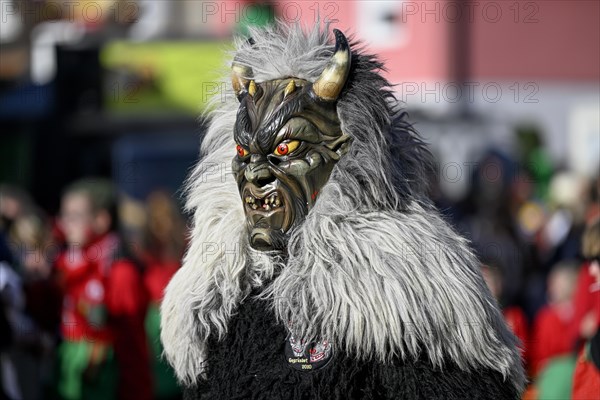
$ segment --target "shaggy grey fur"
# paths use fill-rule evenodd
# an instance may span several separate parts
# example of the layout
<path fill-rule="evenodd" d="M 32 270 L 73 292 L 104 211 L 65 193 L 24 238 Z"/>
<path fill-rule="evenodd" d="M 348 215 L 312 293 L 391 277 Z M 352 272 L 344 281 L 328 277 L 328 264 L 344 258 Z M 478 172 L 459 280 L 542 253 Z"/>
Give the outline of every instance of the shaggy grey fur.
<path fill-rule="evenodd" d="M 525 379 L 515 337 L 510 332 L 479 271 L 479 263 L 466 242 L 439 215 L 424 195 L 428 173 L 429 152 L 403 120 L 385 81 L 376 71 L 382 66 L 373 57 L 364 55 L 353 45 L 353 70 L 337 105 L 343 131 L 354 138 L 348 154 L 341 159 L 304 222 L 291 232 L 287 254 L 263 253 L 251 249 L 247 243 L 242 204 L 235 182 L 228 169 L 235 152 L 232 129 L 239 104 L 233 94 L 210 114 L 211 124 L 201 146 L 201 161 L 188 180 L 187 209 L 195 216 L 190 246 L 181 269 L 168 285 L 162 307 L 162 339 L 167 357 L 182 382 L 192 385 L 202 373 L 206 339 L 211 334 L 226 335 L 228 319 L 251 289 L 273 279 L 264 294 L 271 299 L 276 314 L 298 336 L 308 340 L 328 338 L 337 348 L 361 358 L 375 357 L 384 362 L 395 356 L 416 357 L 424 350 L 434 365 L 443 368 L 443 359 L 450 359 L 465 369 L 489 368 L 500 372 L 521 392 Z M 254 46 L 240 40 L 237 44 L 236 61 L 253 68 L 257 82 L 286 77 L 297 77 L 313 81 L 319 76 L 333 50 L 327 26 L 323 31 L 316 27 L 306 34 L 298 27 L 279 24 L 274 28 L 253 31 Z"/>

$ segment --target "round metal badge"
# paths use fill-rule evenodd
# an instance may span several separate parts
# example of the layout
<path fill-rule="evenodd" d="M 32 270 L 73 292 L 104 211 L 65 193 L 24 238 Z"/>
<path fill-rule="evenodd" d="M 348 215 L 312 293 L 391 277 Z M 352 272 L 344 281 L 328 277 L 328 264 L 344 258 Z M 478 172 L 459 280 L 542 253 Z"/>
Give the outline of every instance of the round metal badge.
<path fill-rule="evenodd" d="M 286 360 L 291 367 L 297 370 L 306 371 L 313 371 L 325 367 L 331 359 L 333 354 L 333 349 L 331 343 L 326 340 L 320 341 L 311 346 L 307 345 L 303 340 L 297 339 L 290 334 L 286 339 L 285 348 L 285 352 Z"/>

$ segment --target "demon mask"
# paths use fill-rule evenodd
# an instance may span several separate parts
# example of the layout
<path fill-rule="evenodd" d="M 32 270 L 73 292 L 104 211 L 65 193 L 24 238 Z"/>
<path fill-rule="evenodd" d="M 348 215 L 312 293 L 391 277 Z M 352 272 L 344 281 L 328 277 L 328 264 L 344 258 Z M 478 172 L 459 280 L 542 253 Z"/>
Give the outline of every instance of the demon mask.
<path fill-rule="evenodd" d="M 263 250 L 285 248 L 289 231 L 301 222 L 317 200 L 321 189 L 327 182 L 335 164 L 347 151 L 351 139 L 342 132 L 337 114 L 336 103 L 346 81 L 350 69 L 351 55 L 347 40 L 340 31 L 334 30 L 336 41 L 334 53 L 320 76 L 314 83 L 298 78 L 290 77 L 258 83 L 253 80 L 252 70 L 234 61 L 232 68 L 232 84 L 240 103 L 234 130 L 237 154 L 233 160 L 232 165 L 245 211 L 249 240 L 252 247 Z"/>

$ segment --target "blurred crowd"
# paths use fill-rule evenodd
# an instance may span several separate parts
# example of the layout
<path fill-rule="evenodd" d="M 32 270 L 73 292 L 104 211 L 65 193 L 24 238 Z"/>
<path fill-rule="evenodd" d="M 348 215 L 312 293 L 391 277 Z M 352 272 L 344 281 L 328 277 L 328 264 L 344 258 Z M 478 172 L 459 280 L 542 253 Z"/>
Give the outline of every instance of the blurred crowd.
<path fill-rule="evenodd" d="M 536 132 L 517 132 L 518 140 L 517 150 L 509 154 L 496 148 L 485 152 L 478 161 L 472 164 L 469 194 L 460 201 L 451 203 L 434 189 L 434 197 L 439 207 L 461 232 L 470 239 L 482 263 L 481 271 L 488 286 L 498 301 L 508 324 L 521 342 L 522 353 L 530 381 L 525 399 L 600 399 L 600 355 L 596 353 L 596 364 L 591 363 L 591 342 L 595 337 L 597 353 L 600 349 L 600 266 L 599 262 L 600 250 L 600 180 L 598 176 L 591 178 L 554 165 L 546 153 Z M 587 370 L 592 376 L 583 378 L 582 368 L 577 364 L 588 360 Z"/>
<path fill-rule="evenodd" d="M 87 178 L 72 183 L 63 190 L 58 216 L 48 216 L 22 188 L 0 184 L 0 275 L 1 373 L 3 398 L 24 399 L 173 399 L 181 396 L 172 371 L 161 356 L 159 308 L 163 290 L 180 265 L 186 245 L 186 222 L 172 194 L 154 190 L 142 204 L 119 193 L 109 179 Z M 462 201 L 450 203 L 435 187 L 432 196 L 446 217 L 469 239 L 482 262 L 482 274 L 502 308 L 507 322 L 521 341 L 522 352 L 531 383 L 525 399 L 582 399 L 600 389 L 599 331 L 600 321 L 600 181 L 555 168 L 536 144 L 515 159 L 496 149 L 484 154 L 472 170 L 470 193 Z"/>
<path fill-rule="evenodd" d="M 159 338 L 159 306 L 164 288 L 179 267 L 185 246 L 185 223 L 171 195 L 161 191 L 152 192 L 141 207 L 121 198 L 109 180 L 89 178 L 74 182 L 63 190 L 59 215 L 52 217 L 45 214 L 23 190 L 7 185 L 0 186 L 0 297 L 2 398 L 15 399 L 175 399 L 181 396 L 171 369 L 161 357 L 162 350 Z"/>
<path fill-rule="evenodd" d="M 86 177 L 63 188 L 59 212 L 48 215 L 49 208 L 55 210 L 62 184 L 81 174 L 117 175 L 114 165 L 135 167 L 121 172 L 121 182 L 135 176 L 135 186 L 156 185 L 156 177 L 138 183 L 137 162 L 113 160 L 113 167 L 106 165 L 114 155 L 130 151 L 109 152 L 119 135 L 155 133 L 173 141 L 175 119 L 153 127 L 104 117 L 108 105 L 122 111 L 138 105 L 144 120 L 156 110 L 178 111 L 194 112 L 189 137 L 196 142 L 197 97 L 206 97 L 211 77 L 202 75 L 210 66 L 210 49 L 197 54 L 209 41 L 228 40 L 232 30 L 245 34 L 250 26 L 265 26 L 294 3 L 256 0 L 213 2 L 134 0 L 78 1 L 0 0 L 2 35 L 0 39 L 0 122 L 4 122 L 0 150 L 0 178 L 27 185 L 36 198 L 20 187 L 0 183 L 0 399 L 173 399 L 182 397 L 171 369 L 161 357 L 159 307 L 163 290 L 180 265 L 186 245 L 187 225 L 176 199 L 167 191 L 154 191 L 143 202 L 121 194 L 110 180 Z M 432 197 L 446 218 L 469 239 L 482 263 L 480 270 L 518 338 L 531 383 L 525 397 L 529 399 L 600 398 L 599 355 L 595 355 L 600 323 L 599 245 L 600 180 L 556 165 L 546 151 L 538 133 L 520 129 L 515 150 L 493 148 L 466 164 L 470 191 L 459 199 L 444 192 L 443 185 L 432 185 Z M 366 32 L 384 33 L 380 51 L 388 51 L 392 35 L 384 27 L 401 20 L 391 11 L 376 25 L 363 5 L 372 3 L 380 7 L 394 2 L 364 2 L 352 12 L 365 14 Z M 401 23 L 398 36 L 442 42 L 412 29 L 439 31 L 433 24 L 422 27 Z M 320 10 L 325 19 L 333 2 L 306 2 L 306 20 Z M 198 68 L 187 53 L 179 53 L 178 39 L 203 39 L 190 50 L 199 61 Z M 179 153 L 162 154 L 162 141 L 148 152 L 164 157 L 176 174 L 181 172 L 172 160 L 181 160 Z M 463 70 L 464 54 L 474 54 L 481 50 L 468 48 L 450 56 L 452 69 Z M 132 46 L 110 51 L 112 41 L 149 45 L 134 54 Z M 588 97 L 576 97 L 561 111 L 566 116 Z M 558 21 L 547 17 L 551 7 L 535 26 L 540 29 L 545 21 L 555 32 Z M 478 25 L 477 34 L 494 32 L 499 23 Z M 456 48 L 476 41 L 462 39 L 467 29 L 458 29 Z M 338 18 L 349 21 L 349 6 L 345 3 Z M 596 24 L 582 21 L 581 37 Z M 554 110 L 549 96 L 540 108 Z M 564 10 L 587 9 L 564 2 Z M 542 60 L 545 52 L 529 43 Z M 159 48 L 151 46 L 164 40 L 172 42 Z M 521 53 L 516 52 L 505 59 L 518 60 Z M 573 70 L 586 70 L 574 60 Z M 493 106 L 503 116 L 502 102 Z M 439 183 L 447 177 L 435 176 L 431 181 Z M 425 9 L 421 22 L 431 21 Z M 457 143 L 445 143 L 452 153 Z M 165 169 L 164 181 L 174 181 Z M 523 3 L 538 8 L 543 2 Z M 463 130 L 463 121 L 458 121 L 456 130 Z M 163 168 L 153 158 L 148 163 Z M 548 71 L 533 71 L 545 77 Z M 591 124 L 584 117 L 582 127 Z M 598 386 L 580 385 L 584 381 Z M 543 38 L 546 34 L 528 35 Z"/>

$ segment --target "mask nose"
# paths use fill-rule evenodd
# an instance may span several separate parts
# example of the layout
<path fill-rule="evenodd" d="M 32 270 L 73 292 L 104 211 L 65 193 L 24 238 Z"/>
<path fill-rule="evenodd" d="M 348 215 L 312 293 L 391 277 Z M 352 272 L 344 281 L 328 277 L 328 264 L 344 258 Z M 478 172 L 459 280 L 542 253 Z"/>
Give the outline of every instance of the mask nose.
<path fill-rule="evenodd" d="M 267 185 L 273 182 L 275 179 L 268 166 L 267 160 L 261 156 L 253 155 L 250 162 L 247 166 L 245 170 L 245 177 L 248 182 L 260 187 Z"/>

